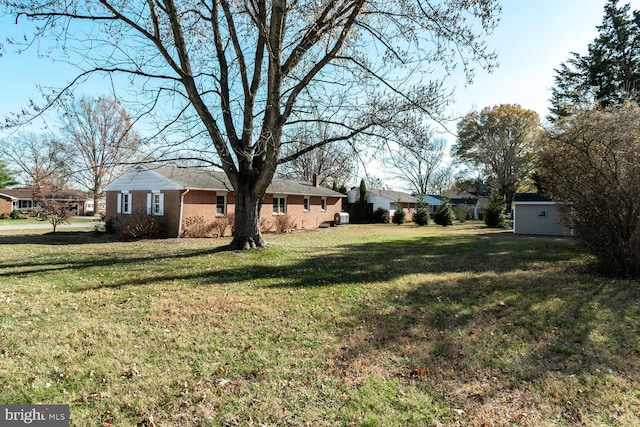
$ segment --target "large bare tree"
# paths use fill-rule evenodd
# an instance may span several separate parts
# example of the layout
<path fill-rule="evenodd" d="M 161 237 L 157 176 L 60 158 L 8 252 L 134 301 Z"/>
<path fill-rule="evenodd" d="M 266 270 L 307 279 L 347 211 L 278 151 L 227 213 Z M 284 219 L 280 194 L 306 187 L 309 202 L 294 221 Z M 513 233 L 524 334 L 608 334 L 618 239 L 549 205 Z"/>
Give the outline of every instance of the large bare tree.
<path fill-rule="evenodd" d="M 16 172 L 18 181 L 36 192 L 49 191 L 58 191 L 66 188 L 69 180 L 70 172 L 68 155 L 61 141 L 56 137 L 50 134 L 25 133 L 20 136 L 7 139 L 3 141 L 0 147 L 0 152 L 10 163 Z"/>
<path fill-rule="evenodd" d="M 123 164 L 131 163 L 136 157 L 141 140 L 132 127 L 132 122 L 127 112 L 116 100 L 109 96 L 96 98 L 85 96 L 78 99 L 73 99 L 65 103 L 61 117 L 61 133 L 65 137 L 64 142 L 69 158 L 72 162 L 72 171 L 77 183 L 87 189 L 94 199 L 94 209 L 98 210 L 98 202 L 103 193 L 102 189 L 122 168 Z"/>
<path fill-rule="evenodd" d="M 406 183 L 412 192 L 419 194 L 439 194 L 452 180 L 451 170 L 443 163 L 447 148 L 447 141 L 442 138 L 436 138 L 429 127 L 409 118 L 393 137 L 388 138 L 396 143 L 390 144 L 388 157 L 393 167 L 392 174 Z"/>
<path fill-rule="evenodd" d="M 357 158 L 353 148 L 348 142 L 341 140 L 336 140 L 297 157 L 288 162 L 280 164 L 277 171 L 277 175 L 286 178 L 310 181 L 315 180 L 319 185 L 328 186 L 333 185 L 337 187 L 344 184 L 352 178 L 357 168 Z M 292 129 L 294 133 L 290 135 L 286 135 L 281 150 L 282 156 L 286 157 L 291 154 L 295 154 L 318 141 L 323 141 L 331 138 L 331 127 L 319 123 L 310 128 L 305 126 Z"/>
<path fill-rule="evenodd" d="M 25 38 L 31 46 L 50 46 L 54 56 L 72 62 L 82 70 L 65 90 L 69 90 L 95 73 L 123 73 L 131 77 L 140 96 L 148 99 L 139 112 L 172 106 L 175 112 L 161 130 L 178 123 L 190 130 L 200 129 L 217 154 L 216 165 L 226 172 L 236 195 L 235 233 L 231 249 L 244 249 L 265 244 L 259 228 L 259 213 L 263 197 L 278 165 L 335 140 L 345 140 L 393 122 L 397 113 L 417 109 L 429 114 L 438 114 L 446 95 L 440 79 L 459 64 L 471 79 L 474 64 L 489 68 L 495 65 L 495 55 L 487 51 L 483 36 L 494 28 L 499 7 L 496 0 L 242 0 L 231 2 L 227 0 L 106 0 L 78 2 L 74 0 L 8 0 L 1 3 L 2 13 L 15 16 L 18 24 L 24 19 L 36 21 L 34 37 Z M 340 128 L 340 133 L 329 140 L 319 140 L 286 157 L 280 156 L 285 126 L 316 121 L 318 105 L 323 112 L 322 121 Z M 431 70 L 442 69 L 435 79 Z"/>

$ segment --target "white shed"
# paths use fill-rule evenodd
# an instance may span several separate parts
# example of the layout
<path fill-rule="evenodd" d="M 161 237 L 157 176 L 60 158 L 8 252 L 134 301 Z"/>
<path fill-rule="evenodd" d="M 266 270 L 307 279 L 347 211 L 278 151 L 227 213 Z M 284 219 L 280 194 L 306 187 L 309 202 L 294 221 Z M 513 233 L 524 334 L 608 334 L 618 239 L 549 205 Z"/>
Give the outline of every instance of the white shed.
<path fill-rule="evenodd" d="M 557 236 L 572 236 L 573 232 L 572 228 L 562 216 L 560 210 L 561 202 L 554 201 L 546 195 L 537 193 L 518 193 L 514 195 L 513 230 L 514 234 L 544 235 Z"/>

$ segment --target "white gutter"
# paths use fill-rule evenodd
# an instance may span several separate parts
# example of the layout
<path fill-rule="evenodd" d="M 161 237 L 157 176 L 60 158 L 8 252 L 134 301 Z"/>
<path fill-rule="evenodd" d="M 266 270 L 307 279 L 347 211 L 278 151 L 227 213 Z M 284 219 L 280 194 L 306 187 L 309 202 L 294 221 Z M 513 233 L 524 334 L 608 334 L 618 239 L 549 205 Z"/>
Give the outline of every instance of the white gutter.
<path fill-rule="evenodd" d="M 189 193 L 190 189 L 188 187 L 185 192 L 182 193 L 181 198 L 180 205 L 179 224 L 179 228 L 177 237 L 180 238 L 182 233 L 183 213 L 184 202 L 184 198 L 187 193 Z"/>

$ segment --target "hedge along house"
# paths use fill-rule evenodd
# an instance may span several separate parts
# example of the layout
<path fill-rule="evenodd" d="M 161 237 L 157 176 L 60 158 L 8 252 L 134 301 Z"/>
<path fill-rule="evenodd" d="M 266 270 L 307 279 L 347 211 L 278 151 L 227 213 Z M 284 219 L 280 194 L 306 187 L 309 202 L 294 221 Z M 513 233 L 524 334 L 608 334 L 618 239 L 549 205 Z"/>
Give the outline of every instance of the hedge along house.
<path fill-rule="evenodd" d="M 105 187 L 106 199 L 106 216 L 107 220 L 142 212 L 155 216 L 162 217 L 162 236 L 181 237 L 185 229 L 185 223 L 196 217 L 202 217 L 205 222 L 214 222 L 217 218 L 234 215 L 235 201 L 232 186 L 223 172 L 205 170 L 194 167 L 185 168 L 168 165 L 138 165 L 128 171 Z M 277 219 L 287 215 L 294 228 L 309 229 L 332 223 L 335 214 L 340 213 L 344 195 L 327 188 L 321 187 L 314 183 L 280 179 L 274 179 L 268 188 L 263 200 L 261 212 L 261 222 L 263 231 L 276 230 Z"/>
<path fill-rule="evenodd" d="M 544 194 L 536 193 L 516 193 L 514 196 L 513 208 L 513 234 L 543 235 L 558 236 L 572 236 L 574 231 L 561 214 L 560 209 L 561 202 L 554 201 Z"/>

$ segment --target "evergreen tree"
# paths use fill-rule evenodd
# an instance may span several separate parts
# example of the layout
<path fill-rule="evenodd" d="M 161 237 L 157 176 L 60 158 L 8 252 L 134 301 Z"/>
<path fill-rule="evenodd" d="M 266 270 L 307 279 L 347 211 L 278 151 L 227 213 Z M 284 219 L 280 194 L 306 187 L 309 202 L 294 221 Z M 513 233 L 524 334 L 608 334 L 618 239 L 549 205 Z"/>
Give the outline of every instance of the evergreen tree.
<path fill-rule="evenodd" d="M 4 188 L 13 185 L 17 184 L 17 183 L 13 178 L 3 161 L 0 158 L 0 188 Z"/>
<path fill-rule="evenodd" d="M 351 206 L 349 214 L 350 214 L 350 222 L 355 223 L 361 223 L 369 221 L 369 209 L 367 201 L 367 191 L 365 182 L 361 179 L 359 190 L 359 197 L 357 201 Z"/>
<path fill-rule="evenodd" d="M 414 223 L 419 226 L 424 226 L 429 224 L 430 217 L 427 205 L 421 200 L 416 207 L 415 211 L 412 217 Z"/>
<path fill-rule="evenodd" d="M 394 213 L 392 217 L 392 222 L 395 224 L 400 225 L 406 222 L 406 213 L 402 207 L 402 205 L 400 201 L 398 201 L 396 205 L 397 205 L 397 208 Z"/>
<path fill-rule="evenodd" d="M 504 199 L 501 194 L 497 193 L 492 194 L 490 204 L 485 213 L 484 219 L 485 223 L 488 227 L 496 228 L 500 228 L 504 227 L 504 216 L 505 206 Z"/>
<path fill-rule="evenodd" d="M 437 209 L 434 213 L 433 219 L 435 223 L 444 227 L 449 226 L 447 225 L 452 225 L 455 215 L 451 206 L 449 200 L 445 200 Z"/>
<path fill-rule="evenodd" d="M 599 34 L 589 46 L 587 55 L 583 56 L 573 53 L 571 58 L 556 70 L 555 86 L 552 90 L 552 104 L 550 120 L 554 121 L 573 114 L 577 110 L 590 105 L 601 107 L 620 106 L 626 99 L 640 100 L 640 11 L 631 12 L 629 3 L 618 8 L 618 0 L 609 0 L 605 6 L 602 24 L 597 27 Z"/>

